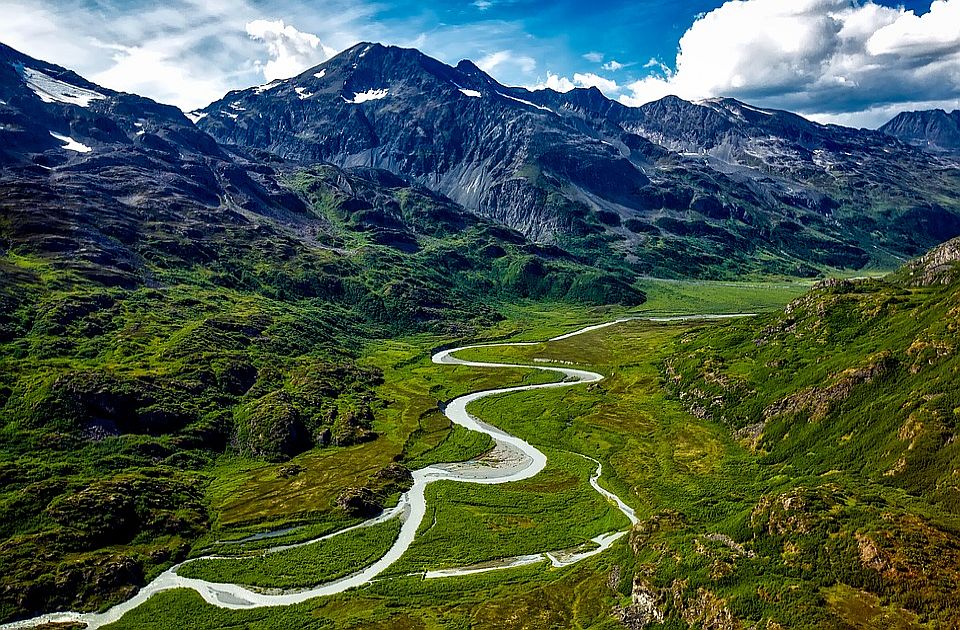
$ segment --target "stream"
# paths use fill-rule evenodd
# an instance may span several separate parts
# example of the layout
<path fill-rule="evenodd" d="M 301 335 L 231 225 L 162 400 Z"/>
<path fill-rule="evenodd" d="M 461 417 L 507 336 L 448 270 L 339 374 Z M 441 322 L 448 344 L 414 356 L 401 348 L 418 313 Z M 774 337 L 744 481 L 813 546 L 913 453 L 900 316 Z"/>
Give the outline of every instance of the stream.
<path fill-rule="evenodd" d="M 397 504 L 370 520 L 306 542 L 274 547 L 262 552 L 269 553 L 326 540 L 361 527 L 366 527 L 396 518 L 403 521 L 396 541 L 380 559 L 353 574 L 308 589 L 254 590 L 238 584 L 213 582 L 179 576 L 176 571 L 183 563 L 170 567 L 145 586 L 133 597 L 102 612 L 59 612 L 1 625 L 0 629 L 29 628 L 45 623 L 80 622 L 93 629 L 115 622 L 158 592 L 179 588 L 193 589 L 209 604 L 226 609 L 240 609 L 297 604 L 317 597 L 337 594 L 370 583 L 400 558 L 411 545 L 427 511 L 425 490 L 430 483 L 440 480 L 479 484 L 502 484 L 531 478 L 543 470 L 547 462 L 545 454 L 526 441 L 482 421 L 468 413 L 467 406 L 481 398 L 529 390 L 567 387 L 598 382 L 605 377 L 599 373 L 567 367 L 468 361 L 453 355 L 467 349 L 537 345 L 544 342 L 509 342 L 471 345 L 440 351 L 431 356 L 433 364 L 495 369 L 532 369 L 556 373 L 562 377 L 561 381 L 484 390 L 454 398 L 444 409 L 445 414 L 454 424 L 489 435 L 496 443 L 489 452 L 472 461 L 436 464 L 412 472 L 413 484 L 400 498 Z M 598 535 L 588 544 L 566 550 L 545 550 L 540 553 L 507 558 L 472 566 L 426 571 L 424 579 L 458 576 L 545 562 L 555 567 L 567 566 L 602 552 L 630 531 L 622 530 Z M 636 319 L 663 322 L 697 319 L 719 319 L 744 316 L 738 315 L 705 315 L 653 318 L 630 317 L 587 327 L 549 339 L 558 341 Z M 632 524 L 638 523 L 634 511 L 617 496 L 598 485 L 603 466 L 596 460 L 579 454 L 597 465 L 589 483 L 595 490 L 619 509 Z M 185 560 L 216 559 L 218 555 Z"/>

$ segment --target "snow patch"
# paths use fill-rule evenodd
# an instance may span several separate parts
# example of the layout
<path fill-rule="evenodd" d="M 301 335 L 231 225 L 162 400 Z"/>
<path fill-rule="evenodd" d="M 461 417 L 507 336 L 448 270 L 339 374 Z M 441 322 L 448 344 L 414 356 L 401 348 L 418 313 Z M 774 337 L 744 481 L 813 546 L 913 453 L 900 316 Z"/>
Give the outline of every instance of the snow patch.
<path fill-rule="evenodd" d="M 198 109 L 194 111 L 185 113 L 186 117 L 192 121 L 195 124 L 208 115 L 206 112 L 199 111 Z"/>
<path fill-rule="evenodd" d="M 279 80 L 275 80 L 263 85 L 258 86 L 253 89 L 256 94 L 261 94 L 267 91 L 276 88 L 283 82 Z"/>
<path fill-rule="evenodd" d="M 238 114 L 237 114 L 230 112 L 225 111 L 221 111 L 220 113 L 234 120 L 238 120 Z"/>
<path fill-rule="evenodd" d="M 774 116 L 773 112 L 768 111 L 750 106 L 745 104 L 741 104 L 741 107 L 748 110 L 768 116 Z"/>
<path fill-rule="evenodd" d="M 463 94 L 469 97 L 477 98 L 481 98 L 482 94 L 479 91 L 461 88 L 458 89 Z"/>
<path fill-rule="evenodd" d="M 326 73 L 326 69 L 323 69 L 313 75 L 314 77 L 319 79 L 324 77 Z"/>
<path fill-rule="evenodd" d="M 295 91 L 300 99 L 301 100 L 305 100 L 313 96 L 313 93 L 308 92 L 305 88 L 299 87 L 295 87 Z"/>
<path fill-rule="evenodd" d="M 50 76 L 40 71 L 22 66 L 16 66 L 17 71 L 30 89 L 46 103 L 61 103 L 87 107 L 92 100 L 106 99 L 106 96 L 96 91 L 78 87 Z"/>
<path fill-rule="evenodd" d="M 510 100 L 512 100 L 528 106 L 530 106 L 538 109 L 556 114 L 557 113 L 549 108 L 535 104 L 535 103 L 521 99 L 498 92 L 499 95 Z"/>
<path fill-rule="evenodd" d="M 237 111 L 246 111 L 246 108 L 235 102 L 230 104 L 230 108 Z"/>
<path fill-rule="evenodd" d="M 352 99 L 348 99 L 344 97 L 345 102 L 355 104 L 357 104 L 373 100 L 377 100 L 385 98 L 388 94 L 388 89 L 384 88 L 385 89 L 371 89 L 365 92 L 360 93 L 356 93 Z"/>
<path fill-rule="evenodd" d="M 92 151 L 92 148 L 79 142 L 70 137 L 61 135 L 51 131 L 49 132 L 51 136 L 60 141 L 66 143 L 61 149 L 73 151 L 80 153 L 87 153 Z"/>
<path fill-rule="evenodd" d="M 359 54 L 358 59 L 361 59 L 368 53 L 372 46 L 368 46 Z"/>

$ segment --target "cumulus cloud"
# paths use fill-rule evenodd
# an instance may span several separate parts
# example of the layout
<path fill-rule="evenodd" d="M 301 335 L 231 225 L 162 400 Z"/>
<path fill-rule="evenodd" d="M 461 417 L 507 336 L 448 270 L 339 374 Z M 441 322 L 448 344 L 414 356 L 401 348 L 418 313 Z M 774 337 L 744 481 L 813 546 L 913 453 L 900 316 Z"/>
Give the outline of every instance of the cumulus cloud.
<path fill-rule="evenodd" d="M 732 96 L 762 104 L 823 116 L 849 114 L 901 103 L 937 102 L 956 97 L 960 89 L 960 0 L 935 0 L 926 14 L 918 15 L 909 10 L 853 0 L 729 0 L 720 7 L 699 17 L 681 38 L 674 70 L 664 67 L 628 86 L 620 101 L 635 106 L 672 93 L 690 100 L 715 96 Z"/>
<path fill-rule="evenodd" d="M 529 88 L 533 90 L 551 89 L 558 92 L 567 92 L 575 88 L 596 87 L 609 97 L 614 97 L 620 92 L 621 88 L 616 81 L 591 73 L 575 73 L 572 79 L 547 71 L 547 79 Z"/>
<path fill-rule="evenodd" d="M 176 104 L 188 109 L 214 101 L 222 96 L 227 87 L 224 83 L 197 74 L 162 47 L 156 45 L 142 46 L 111 45 L 106 47 L 115 51 L 111 56 L 114 63 L 107 69 L 91 76 L 94 82 L 107 86 L 116 86 L 123 90 L 139 94 L 149 94 L 161 102 Z"/>
<path fill-rule="evenodd" d="M 64 0 L 53 9 L 48 2 L 33 0 L 9 0 L 4 6 L 4 19 L 0 21 L 0 40 L 29 55 L 68 67 L 97 83 L 116 90 L 133 92 L 188 109 L 196 108 L 220 97 L 231 88 L 256 82 L 256 70 L 250 60 L 250 47 L 254 46 L 243 31 L 244 16 L 255 11 L 245 0 L 171 0 L 146 6 L 134 3 L 120 3 L 107 8 L 92 3 Z"/>
<path fill-rule="evenodd" d="M 527 55 L 517 54 L 510 50 L 501 50 L 486 55 L 477 62 L 477 66 L 487 73 L 493 73 L 505 66 L 511 66 L 519 70 L 524 73 L 530 73 L 536 68 L 536 61 L 531 57 Z"/>
<path fill-rule="evenodd" d="M 581 87 L 595 87 L 599 89 L 607 95 L 614 95 L 618 93 L 620 88 L 616 81 L 603 77 L 593 73 L 575 73 L 573 79 L 576 84 Z"/>
<path fill-rule="evenodd" d="M 627 66 L 626 65 L 615 60 L 611 60 L 603 64 L 602 67 L 604 70 L 613 71 L 617 71 Z"/>
<path fill-rule="evenodd" d="M 551 89 L 557 92 L 565 93 L 577 87 L 575 83 L 566 77 L 560 76 L 547 70 L 547 79 L 529 88 L 533 90 Z"/>
<path fill-rule="evenodd" d="M 283 20 L 269 20 L 257 19 L 246 24 L 246 31 L 250 38 L 266 45 L 270 59 L 265 63 L 259 64 L 265 78 L 269 81 L 289 78 L 331 57 L 336 51 L 323 45 L 316 35 L 300 31 L 291 25 L 285 24 Z"/>

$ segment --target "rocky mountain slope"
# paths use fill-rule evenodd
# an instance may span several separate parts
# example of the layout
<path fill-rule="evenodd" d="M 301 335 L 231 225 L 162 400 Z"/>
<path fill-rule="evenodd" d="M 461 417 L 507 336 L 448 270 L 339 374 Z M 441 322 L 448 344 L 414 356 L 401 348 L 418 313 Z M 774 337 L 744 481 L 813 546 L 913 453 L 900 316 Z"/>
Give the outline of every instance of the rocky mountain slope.
<path fill-rule="evenodd" d="M 940 109 L 920 111 L 902 112 L 880 127 L 879 131 L 895 137 L 904 142 L 937 152 L 960 152 L 960 109 L 948 113 Z"/>
<path fill-rule="evenodd" d="M 560 92 L 504 87 L 467 60 L 451 67 L 413 50 L 363 43 L 294 78 L 235 92 L 191 115 L 201 128 L 225 144 L 265 150 L 302 164 L 319 161 L 379 167 L 408 176 L 462 204 L 467 210 L 515 228 L 536 241 L 553 243 L 592 258 L 626 261 L 636 273 L 724 277 L 752 273 L 812 275 L 825 268 L 860 268 L 872 264 L 890 266 L 960 232 L 960 174 L 955 165 L 877 132 L 819 125 L 789 113 L 759 109 L 727 98 L 691 103 L 672 97 L 634 109 L 607 99 L 596 88 Z"/>

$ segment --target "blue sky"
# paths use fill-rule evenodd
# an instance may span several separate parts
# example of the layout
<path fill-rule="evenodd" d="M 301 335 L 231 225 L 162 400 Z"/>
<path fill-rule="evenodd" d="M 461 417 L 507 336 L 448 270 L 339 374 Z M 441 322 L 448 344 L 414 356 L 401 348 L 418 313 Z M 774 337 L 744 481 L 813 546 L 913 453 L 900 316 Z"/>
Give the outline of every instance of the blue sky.
<path fill-rule="evenodd" d="M 691 99 L 730 95 L 760 105 L 790 109 L 823 121 L 875 127 L 902 109 L 960 106 L 960 0 L 893 2 L 885 0 L 693 0 L 612 2 L 594 1 L 475 0 L 454 2 L 434 0 L 388 2 L 376 0 L 168 0 L 162 3 L 131 0 L 1 0 L 0 40 L 25 52 L 71 68 L 108 87 L 136 92 L 189 109 L 206 104 L 225 92 L 295 74 L 362 40 L 415 47 L 450 64 L 469 57 L 503 83 L 561 90 L 593 85 L 627 105 L 636 105 L 672 93 Z"/>

